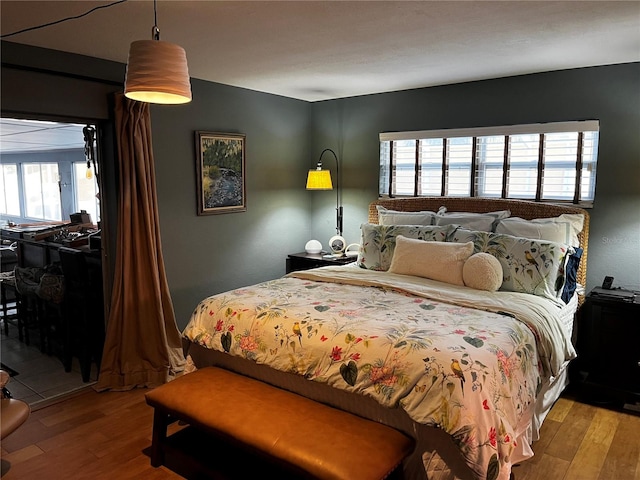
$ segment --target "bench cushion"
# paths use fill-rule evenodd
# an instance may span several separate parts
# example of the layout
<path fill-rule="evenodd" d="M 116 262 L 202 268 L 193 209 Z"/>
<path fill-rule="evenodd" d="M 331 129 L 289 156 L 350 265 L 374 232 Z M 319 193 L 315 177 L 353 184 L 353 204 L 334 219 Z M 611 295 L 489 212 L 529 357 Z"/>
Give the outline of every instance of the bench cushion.
<path fill-rule="evenodd" d="M 232 437 L 239 442 L 277 460 L 297 467 L 317 478 L 332 479 L 382 479 L 392 472 L 413 449 L 414 443 L 411 438 L 392 428 L 319 403 L 293 393 L 244 376 L 214 367 L 207 367 L 185 375 L 154 389 L 146 394 L 146 403 L 196 427 Z"/>

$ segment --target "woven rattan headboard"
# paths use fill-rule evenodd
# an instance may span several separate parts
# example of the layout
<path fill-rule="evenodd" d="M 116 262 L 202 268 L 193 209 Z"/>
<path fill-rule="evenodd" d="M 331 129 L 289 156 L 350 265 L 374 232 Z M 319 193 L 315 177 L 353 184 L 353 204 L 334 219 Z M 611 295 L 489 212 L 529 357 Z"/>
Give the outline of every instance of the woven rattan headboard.
<path fill-rule="evenodd" d="M 584 215 L 584 224 L 582 232 L 578 236 L 583 252 L 577 274 L 577 282 L 582 285 L 586 285 L 587 261 L 589 229 L 589 215 L 587 211 L 578 207 L 556 205 L 516 200 L 477 198 L 449 197 L 414 197 L 408 198 L 380 199 L 369 204 L 368 223 L 378 224 L 378 214 L 376 205 L 381 205 L 388 209 L 400 211 L 430 211 L 437 212 L 442 205 L 450 212 L 467 212 L 480 213 L 503 210 L 511 210 L 511 216 L 527 219 L 554 217 L 567 213 Z"/>

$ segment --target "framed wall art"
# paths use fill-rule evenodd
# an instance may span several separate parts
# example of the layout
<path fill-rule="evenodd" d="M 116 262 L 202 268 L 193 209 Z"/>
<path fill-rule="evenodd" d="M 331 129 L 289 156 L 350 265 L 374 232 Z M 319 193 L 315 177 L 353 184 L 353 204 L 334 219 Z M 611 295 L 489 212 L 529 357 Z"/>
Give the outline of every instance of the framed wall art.
<path fill-rule="evenodd" d="M 227 213 L 246 211 L 245 162 L 245 135 L 196 131 L 197 174 L 198 215 L 203 215 Z"/>

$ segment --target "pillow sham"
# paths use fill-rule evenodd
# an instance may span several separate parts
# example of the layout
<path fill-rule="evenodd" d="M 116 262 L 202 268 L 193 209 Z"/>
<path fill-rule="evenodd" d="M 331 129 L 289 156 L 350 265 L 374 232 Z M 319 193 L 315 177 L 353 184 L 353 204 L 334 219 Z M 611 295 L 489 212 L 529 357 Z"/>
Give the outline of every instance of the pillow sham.
<path fill-rule="evenodd" d="M 500 290 L 512 291 L 536 295 L 555 301 L 560 301 L 566 278 L 566 265 L 570 255 L 574 253 L 573 247 L 560 243 L 525 238 L 489 232 L 474 231 L 458 228 L 448 237 L 449 241 L 460 243 L 474 242 L 474 253 L 483 252 L 490 253 L 500 261 L 503 271 L 503 280 Z"/>
<path fill-rule="evenodd" d="M 358 256 L 357 263 L 360 267 L 380 271 L 387 271 L 391 263 L 395 247 L 396 237 L 401 235 L 407 238 L 411 238 L 429 241 L 445 241 L 448 235 L 453 232 L 453 227 L 447 226 L 440 227 L 436 226 L 401 225 L 381 225 L 365 223 L 361 225 L 361 245 Z"/>
<path fill-rule="evenodd" d="M 436 214 L 435 212 L 427 211 L 422 211 L 414 212 L 390 210 L 380 205 L 375 205 L 378 212 L 378 222 L 382 225 L 432 225 Z"/>
<path fill-rule="evenodd" d="M 465 261 L 463 268 L 463 279 L 465 286 L 479 290 L 492 291 L 496 291 L 501 287 L 503 280 L 503 269 L 498 259 L 489 253 L 480 252 L 472 255 Z"/>
<path fill-rule="evenodd" d="M 582 231 L 584 223 L 584 215 L 580 214 L 563 214 L 557 217 L 528 220 L 517 217 L 512 217 L 499 220 L 495 228 L 495 232 L 520 237 L 536 239 L 541 239 L 570 245 L 577 248 L 580 245 L 578 235 Z"/>
<path fill-rule="evenodd" d="M 456 212 L 447 213 L 446 207 L 442 206 L 438 211 L 435 217 L 434 225 L 458 225 L 471 230 L 492 232 L 497 221 L 509 217 L 510 211 L 508 210 L 482 213 Z"/>
<path fill-rule="evenodd" d="M 463 275 L 463 268 L 466 260 L 472 255 L 474 247 L 472 242 L 462 244 L 426 241 L 408 238 L 400 235 L 396 237 L 396 244 L 392 260 L 388 272 L 393 273 L 417 276 L 456 285 L 464 286 Z"/>

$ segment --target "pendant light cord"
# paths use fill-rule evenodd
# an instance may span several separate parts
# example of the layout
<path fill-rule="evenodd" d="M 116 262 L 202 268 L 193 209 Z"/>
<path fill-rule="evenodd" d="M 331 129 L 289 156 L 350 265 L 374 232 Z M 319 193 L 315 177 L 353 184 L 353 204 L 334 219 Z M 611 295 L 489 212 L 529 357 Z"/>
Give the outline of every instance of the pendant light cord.
<path fill-rule="evenodd" d="M 127 0 L 118 0 L 114 2 L 106 5 L 102 5 L 95 7 L 84 13 L 74 16 L 68 17 L 58 20 L 44 24 L 26 28 L 21 30 L 6 34 L 0 35 L 0 38 L 5 38 L 27 32 L 51 26 L 62 23 L 67 21 L 72 20 L 78 19 L 88 15 L 100 9 L 112 7 L 112 6 L 129 1 Z M 154 9 L 155 7 L 155 0 L 154 1 Z"/>
<path fill-rule="evenodd" d="M 157 4 L 156 0 L 154 0 L 153 4 L 154 6 L 154 26 L 152 29 L 152 38 L 155 40 L 159 41 L 160 39 L 160 31 L 157 25 L 158 24 L 157 19 Z"/>

